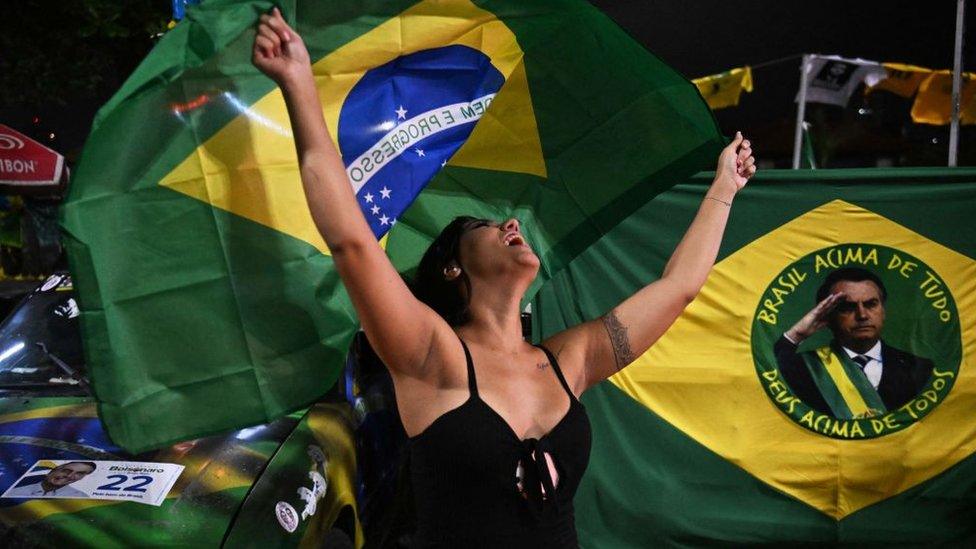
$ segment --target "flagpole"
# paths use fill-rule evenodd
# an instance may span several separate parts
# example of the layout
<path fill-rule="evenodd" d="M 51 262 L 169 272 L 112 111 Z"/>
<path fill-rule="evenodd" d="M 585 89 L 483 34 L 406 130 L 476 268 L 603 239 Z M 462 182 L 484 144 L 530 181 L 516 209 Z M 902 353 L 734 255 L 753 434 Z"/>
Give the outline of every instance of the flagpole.
<path fill-rule="evenodd" d="M 962 51 L 964 27 L 965 0 L 957 0 L 957 14 L 955 32 L 955 41 L 951 103 L 952 110 L 949 141 L 948 166 L 952 167 L 957 166 L 961 94 Z"/>
<path fill-rule="evenodd" d="M 803 135 L 803 124 L 805 116 L 805 112 L 808 78 L 808 66 L 811 61 L 812 55 L 804 54 L 801 58 L 801 73 L 797 112 L 797 116 L 794 140 L 794 147 L 792 169 L 799 169 L 800 165 L 801 146 Z M 961 2 L 965 0 L 958 0 Z"/>

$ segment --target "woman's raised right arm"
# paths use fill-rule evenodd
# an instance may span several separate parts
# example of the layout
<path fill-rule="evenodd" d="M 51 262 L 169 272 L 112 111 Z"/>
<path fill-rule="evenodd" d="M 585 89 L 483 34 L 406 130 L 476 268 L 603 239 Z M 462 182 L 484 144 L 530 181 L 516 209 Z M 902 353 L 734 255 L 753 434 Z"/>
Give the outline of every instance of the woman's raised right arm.
<path fill-rule="evenodd" d="M 262 15 L 253 47 L 253 64 L 280 86 L 288 109 L 298 156 L 301 178 L 312 218 L 326 243 L 371 344 L 390 369 L 409 375 L 421 375 L 435 336 L 451 329 L 435 312 L 414 297 L 379 246 L 358 205 L 341 159 L 328 132 L 312 73 L 308 52 L 301 38 L 285 22 L 275 7 L 270 14 Z"/>

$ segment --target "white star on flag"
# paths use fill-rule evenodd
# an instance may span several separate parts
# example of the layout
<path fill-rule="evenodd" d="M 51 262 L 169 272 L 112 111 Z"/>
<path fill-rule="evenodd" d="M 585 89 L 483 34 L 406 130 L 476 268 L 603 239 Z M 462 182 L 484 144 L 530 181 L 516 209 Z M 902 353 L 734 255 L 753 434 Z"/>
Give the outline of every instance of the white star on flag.
<path fill-rule="evenodd" d="M 389 218 L 385 215 L 384 215 L 380 217 L 380 219 L 381 225 L 385 226 L 389 224 Z"/>
<path fill-rule="evenodd" d="M 419 158 L 420 157 L 425 157 L 425 153 L 424 150 L 420 149 L 415 149 L 415 151 Z"/>
<path fill-rule="evenodd" d="M 381 196 L 381 198 L 385 199 L 389 199 L 390 198 L 391 190 L 385 186 L 380 190 Z"/>
<path fill-rule="evenodd" d="M 395 225 L 397 221 L 395 218 L 390 221 L 390 223 L 391 227 Z"/>
<path fill-rule="evenodd" d="M 380 211 L 380 208 L 376 205 L 374 205 L 371 209 L 371 213 L 374 215 L 378 215 Z"/>
<path fill-rule="evenodd" d="M 401 104 L 398 109 L 394 110 L 396 111 L 398 120 L 401 119 L 405 119 L 406 117 L 407 112 L 403 107 Z"/>
<path fill-rule="evenodd" d="M 442 161 L 441 166 L 442 167 L 446 166 L 447 162 L 446 158 L 445 160 Z"/>
<path fill-rule="evenodd" d="M 372 203 L 373 201 L 374 195 L 370 194 L 372 193 L 367 193 L 364 197 L 366 203 Z"/>

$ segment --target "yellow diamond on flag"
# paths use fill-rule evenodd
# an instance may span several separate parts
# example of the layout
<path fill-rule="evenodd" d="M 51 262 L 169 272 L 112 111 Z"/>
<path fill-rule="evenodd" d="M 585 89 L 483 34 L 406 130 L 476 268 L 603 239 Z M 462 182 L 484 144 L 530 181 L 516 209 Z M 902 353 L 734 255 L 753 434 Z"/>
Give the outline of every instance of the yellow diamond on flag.
<path fill-rule="evenodd" d="M 974 261 L 878 214 L 836 199 L 801 216 L 746 245 L 716 265 L 700 295 L 670 329 L 646 354 L 610 380 L 621 390 L 706 447 L 766 483 L 839 520 L 867 506 L 900 493 L 942 472 L 973 453 L 976 373 L 966 359 L 976 351 L 976 321 L 971 317 L 953 315 L 976 307 Z M 760 376 L 753 351 L 755 322 L 780 323 L 774 328 L 784 331 L 794 319 L 775 318 L 792 291 L 802 289 L 809 295 L 827 271 L 844 266 L 861 266 L 880 271 L 898 281 L 923 305 L 918 317 L 929 319 L 961 345 L 961 363 L 936 362 L 928 387 L 902 408 L 845 422 L 805 409 L 803 404 L 789 395 L 788 387 L 772 370 Z M 808 271 L 783 269 L 803 257 L 813 258 Z M 955 298 L 958 308 L 947 307 L 949 294 Z M 779 279 L 778 293 L 767 290 Z M 814 302 L 802 302 L 808 310 Z"/>

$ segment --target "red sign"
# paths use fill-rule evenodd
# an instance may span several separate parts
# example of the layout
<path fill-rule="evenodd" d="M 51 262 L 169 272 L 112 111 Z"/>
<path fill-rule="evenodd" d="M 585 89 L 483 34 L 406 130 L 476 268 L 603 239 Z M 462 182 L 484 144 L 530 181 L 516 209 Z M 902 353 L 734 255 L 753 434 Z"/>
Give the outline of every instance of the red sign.
<path fill-rule="evenodd" d="M 64 157 L 30 138 L 0 123 L 0 185 L 9 185 L 19 187 L 45 187 L 56 186 L 60 184 L 64 168 Z"/>

